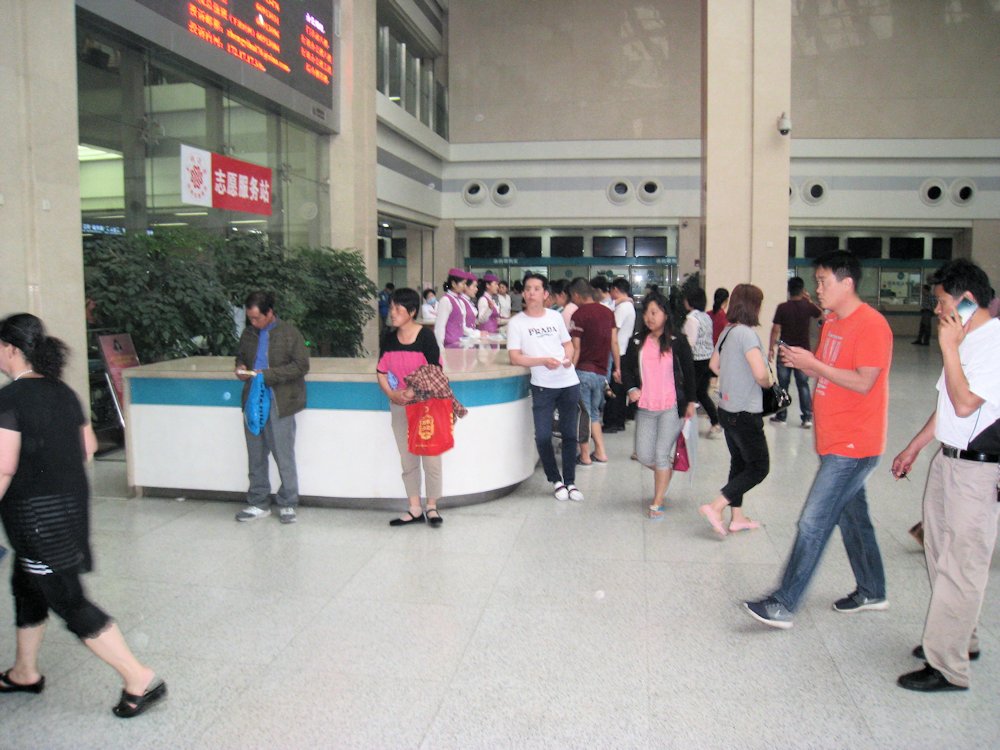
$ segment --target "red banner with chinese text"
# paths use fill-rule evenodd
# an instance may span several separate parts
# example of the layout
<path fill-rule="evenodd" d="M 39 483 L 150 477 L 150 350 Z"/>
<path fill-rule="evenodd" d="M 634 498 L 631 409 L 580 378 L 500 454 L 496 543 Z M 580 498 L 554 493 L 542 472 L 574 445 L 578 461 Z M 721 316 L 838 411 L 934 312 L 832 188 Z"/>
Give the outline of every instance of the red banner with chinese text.
<path fill-rule="evenodd" d="M 183 203 L 271 216 L 272 169 L 204 150 L 181 145 L 181 199 Z"/>

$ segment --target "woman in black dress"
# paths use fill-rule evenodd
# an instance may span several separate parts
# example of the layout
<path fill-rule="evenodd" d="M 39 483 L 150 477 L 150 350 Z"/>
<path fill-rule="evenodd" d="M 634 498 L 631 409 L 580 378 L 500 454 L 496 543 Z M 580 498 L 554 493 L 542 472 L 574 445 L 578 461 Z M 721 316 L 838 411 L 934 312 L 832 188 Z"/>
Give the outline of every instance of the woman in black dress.
<path fill-rule="evenodd" d="M 15 554 L 11 581 L 16 613 L 16 655 L 13 667 L 0 674 L 0 693 L 41 693 L 46 682 L 38 670 L 37 660 L 50 608 L 87 647 L 119 673 L 123 682 L 122 696 L 112 712 L 123 719 L 138 715 L 166 696 L 166 684 L 132 654 L 119 629 L 109 616 L 86 598 L 79 575 L 92 569 L 89 542 L 89 489 L 84 466 L 96 449 L 96 440 L 75 393 L 60 379 L 67 352 L 64 343 L 46 335 L 41 320 L 30 314 L 16 314 L 0 322 L 0 370 L 13 381 L 0 391 L 0 516 Z"/>

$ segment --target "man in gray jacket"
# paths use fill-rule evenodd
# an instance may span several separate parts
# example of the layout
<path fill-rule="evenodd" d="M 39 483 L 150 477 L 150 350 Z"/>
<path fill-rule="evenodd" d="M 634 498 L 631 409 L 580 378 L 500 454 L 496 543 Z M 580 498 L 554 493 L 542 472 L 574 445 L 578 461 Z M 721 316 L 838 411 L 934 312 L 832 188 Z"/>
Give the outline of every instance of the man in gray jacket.
<path fill-rule="evenodd" d="M 237 353 L 235 374 L 244 384 L 241 404 L 245 408 L 252 380 L 261 373 L 270 398 L 269 416 L 259 434 L 255 435 L 244 425 L 249 467 L 249 485 L 246 507 L 236 514 L 236 520 L 243 522 L 270 516 L 271 493 L 268 456 L 273 455 L 278 468 L 281 484 L 275 500 L 280 509 L 280 521 L 284 524 L 297 522 L 296 509 L 299 499 L 295 453 L 295 414 L 306 407 L 305 375 L 309 370 L 309 354 L 302 335 L 295 326 L 277 318 L 274 309 L 274 298 L 269 292 L 255 291 L 248 295 L 245 306 L 248 324 L 241 337 Z"/>

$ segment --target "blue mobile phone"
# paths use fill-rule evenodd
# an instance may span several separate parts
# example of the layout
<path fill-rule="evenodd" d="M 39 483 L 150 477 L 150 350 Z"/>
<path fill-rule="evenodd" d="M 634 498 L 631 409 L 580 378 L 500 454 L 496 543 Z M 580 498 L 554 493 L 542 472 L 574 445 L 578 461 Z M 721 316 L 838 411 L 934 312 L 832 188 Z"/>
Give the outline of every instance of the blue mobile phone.
<path fill-rule="evenodd" d="M 958 304 L 956 310 L 963 326 L 967 324 L 969 320 L 975 312 L 977 308 L 976 303 L 967 298 L 962 298 Z"/>

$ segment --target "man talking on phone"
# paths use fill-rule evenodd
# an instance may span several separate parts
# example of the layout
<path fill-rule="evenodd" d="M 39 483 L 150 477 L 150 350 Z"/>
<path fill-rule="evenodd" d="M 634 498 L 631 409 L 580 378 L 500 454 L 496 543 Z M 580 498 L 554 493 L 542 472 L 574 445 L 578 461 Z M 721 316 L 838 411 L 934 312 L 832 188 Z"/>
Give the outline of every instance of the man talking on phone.
<path fill-rule="evenodd" d="M 913 649 L 913 656 L 925 660 L 925 668 L 900 676 L 897 683 L 903 688 L 925 692 L 968 689 L 970 681 L 970 661 L 979 658 L 977 625 L 984 598 L 1000 515 L 997 487 L 1000 475 L 1000 444 L 995 423 L 1000 416 L 1000 321 L 991 318 L 987 307 L 993 295 L 987 274 L 971 261 L 959 258 L 944 265 L 929 279 L 937 299 L 938 334 L 944 367 L 937 384 L 937 407 L 924 426 L 892 462 L 891 473 L 898 479 L 907 476 L 919 452 L 935 438 L 941 445 L 931 462 L 923 499 L 924 548 L 932 596 L 925 621 L 922 644 Z"/>

